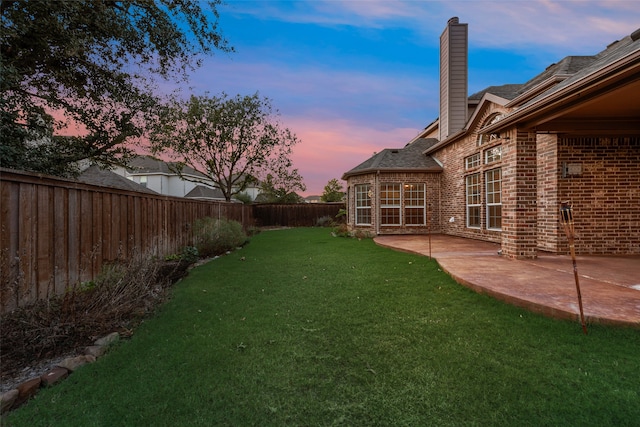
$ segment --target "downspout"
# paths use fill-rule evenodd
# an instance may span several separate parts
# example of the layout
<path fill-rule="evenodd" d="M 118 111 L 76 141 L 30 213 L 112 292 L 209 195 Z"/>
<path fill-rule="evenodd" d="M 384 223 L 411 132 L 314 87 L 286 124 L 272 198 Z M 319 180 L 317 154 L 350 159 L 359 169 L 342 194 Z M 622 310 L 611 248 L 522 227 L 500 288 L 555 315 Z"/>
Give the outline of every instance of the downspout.
<path fill-rule="evenodd" d="M 380 172 L 379 169 L 376 173 L 375 180 L 375 189 L 376 211 L 376 217 L 375 215 L 376 223 L 376 235 L 380 235 L 380 204 L 379 181 L 379 176 Z"/>

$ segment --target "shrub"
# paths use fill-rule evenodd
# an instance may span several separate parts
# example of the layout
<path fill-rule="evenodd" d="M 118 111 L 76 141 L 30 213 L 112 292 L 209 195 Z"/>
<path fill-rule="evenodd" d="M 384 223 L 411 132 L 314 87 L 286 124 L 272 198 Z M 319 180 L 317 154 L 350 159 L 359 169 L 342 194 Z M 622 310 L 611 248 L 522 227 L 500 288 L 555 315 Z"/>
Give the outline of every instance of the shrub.
<path fill-rule="evenodd" d="M 1 316 L 0 327 L 3 381 L 5 374 L 13 375 L 23 368 L 26 362 L 51 357 L 57 357 L 73 349 L 89 345 L 96 337 L 118 330 L 123 336 L 130 332 L 147 314 L 152 312 L 155 307 L 166 299 L 171 282 L 168 276 L 160 272 L 164 262 L 150 255 L 137 254 L 123 261 L 104 264 L 100 273 L 94 280 L 75 284 L 69 288 L 65 294 L 52 296 L 46 301 L 38 301 L 27 306 L 20 307 Z"/>
<path fill-rule="evenodd" d="M 367 239 L 375 237 L 375 233 L 368 231 L 361 230 L 357 229 L 352 231 L 349 230 L 347 224 L 343 223 L 334 227 L 332 234 L 335 237 L 347 237 L 361 239 Z"/>
<path fill-rule="evenodd" d="M 326 227 L 333 226 L 334 222 L 333 219 L 329 216 L 323 216 L 316 219 L 316 226 L 319 227 Z"/>
<path fill-rule="evenodd" d="M 193 246 L 185 246 L 182 251 L 181 255 L 180 256 L 181 260 L 191 264 L 195 263 L 201 257 L 197 248 Z"/>
<path fill-rule="evenodd" d="M 243 245 L 248 241 L 248 237 L 244 232 L 240 223 L 234 221 L 223 219 L 214 219 L 209 217 L 205 217 L 196 221 L 194 224 L 195 245 L 200 255 L 204 257 L 220 255 Z"/>
<path fill-rule="evenodd" d="M 180 254 L 171 254 L 164 257 L 164 261 L 176 261 L 183 262 L 190 265 L 196 262 L 200 258 L 199 252 L 197 248 L 193 246 L 185 246 Z"/>

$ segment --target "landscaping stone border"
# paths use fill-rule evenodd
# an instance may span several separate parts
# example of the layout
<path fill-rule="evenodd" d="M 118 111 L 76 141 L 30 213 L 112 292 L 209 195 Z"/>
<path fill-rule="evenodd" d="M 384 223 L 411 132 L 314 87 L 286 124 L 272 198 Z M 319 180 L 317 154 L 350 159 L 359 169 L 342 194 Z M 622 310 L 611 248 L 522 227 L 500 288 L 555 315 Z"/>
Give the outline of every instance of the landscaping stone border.
<path fill-rule="evenodd" d="M 83 354 L 73 357 L 69 357 L 56 364 L 53 368 L 40 376 L 32 378 L 19 384 L 16 388 L 6 391 L 0 395 L 0 413 L 4 414 L 19 407 L 37 394 L 40 388 L 52 386 L 63 380 L 76 370 L 86 364 L 95 362 L 97 358 L 103 355 L 109 346 L 120 339 L 120 334 L 117 332 L 113 332 L 95 341 L 94 345 L 86 347 Z"/>

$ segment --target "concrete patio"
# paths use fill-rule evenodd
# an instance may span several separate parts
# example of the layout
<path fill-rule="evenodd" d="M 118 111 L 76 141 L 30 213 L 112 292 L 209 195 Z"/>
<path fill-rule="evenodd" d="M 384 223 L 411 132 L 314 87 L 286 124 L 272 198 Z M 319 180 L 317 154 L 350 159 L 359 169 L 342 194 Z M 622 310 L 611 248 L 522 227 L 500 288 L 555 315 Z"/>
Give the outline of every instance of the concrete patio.
<path fill-rule="evenodd" d="M 478 292 L 487 294 L 504 301 L 551 317 L 578 320 L 579 311 L 572 261 L 570 255 L 552 255 L 541 253 L 534 260 L 512 260 L 499 255 L 500 244 L 444 235 L 431 235 L 431 254 L 443 269 L 460 283 Z M 588 323 L 601 323 L 640 327 L 640 256 L 577 256 L 577 263 L 584 313 Z M 429 237 L 422 235 L 383 235 L 373 239 L 379 245 L 398 250 L 429 256 Z"/>

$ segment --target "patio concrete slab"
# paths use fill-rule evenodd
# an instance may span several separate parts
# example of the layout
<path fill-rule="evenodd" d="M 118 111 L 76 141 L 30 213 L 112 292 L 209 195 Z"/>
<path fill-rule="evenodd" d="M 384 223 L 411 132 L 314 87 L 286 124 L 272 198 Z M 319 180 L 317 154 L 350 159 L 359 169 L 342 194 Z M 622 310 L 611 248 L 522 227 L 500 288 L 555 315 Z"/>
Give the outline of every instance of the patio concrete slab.
<path fill-rule="evenodd" d="M 500 244 L 438 234 L 432 236 L 429 249 L 429 237 L 422 235 L 390 235 L 378 236 L 374 240 L 378 245 L 428 256 L 435 258 L 443 270 L 460 283 L 478 292 L 487 294 L 514 305 L 552 317 L 579 320 L 579 308 L 572 261 L 570 256 L 561 255 L 539 254 L 538 258 L 530 260 L 514 260 L 499 255 Z M 640 256 L 577 256 L 577 267 L 585 317 L 588 323 L 601 323 L 640 327 Z"/>

